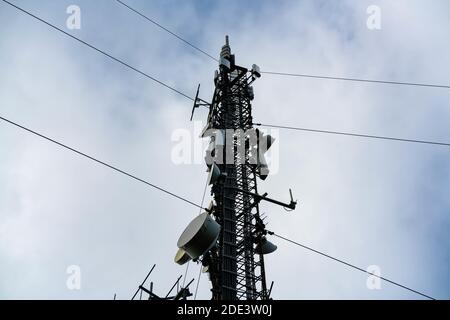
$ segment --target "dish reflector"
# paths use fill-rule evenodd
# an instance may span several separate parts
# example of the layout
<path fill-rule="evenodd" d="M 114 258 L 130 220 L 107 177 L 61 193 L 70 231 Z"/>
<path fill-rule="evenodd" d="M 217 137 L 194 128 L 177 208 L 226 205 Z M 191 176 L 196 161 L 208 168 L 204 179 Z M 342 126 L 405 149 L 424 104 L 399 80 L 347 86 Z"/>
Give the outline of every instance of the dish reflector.
<path fill-rule="evenodd" d="M 263 153 L 262 152 L 258 152 L 257 163 L 257 167 L 259 175 L 259 177 L 263 180 L 265 180 L 269 174 L 269 169 Z"/>
<path fill-rule="evenodd" d="M 264 134 L 263 137 L 264 141 L 266 141 L 266 151 L 269 150 L 270 147 L 274 144 L 275 140 L 275 138 L 270 135 L 265 136 Z"/>
<path fill-rule="evenodd" d="M 261 241 L 261 243 L 257 244 L 257 246 L 255 248 L 255 252 L 259 254 L 269 254 L 273 252 L 277 249 L 277 246 L 269 241 L 264 237 L 263 237 Z"/>
<path fill-rule="evenodd" d="M 221 176 L 222 175 L 220 170 L 216 163 L 213 163 L 210 169 L 208 177 L 208 185 L 210 185 L 216 183 Z"/>
<path fill-rule="evenodd" d="M 214 141 L 216 146 L 224 146 L 225 144 L 225 137 L 226 133 L 224 129 L 216 129 L 214 133 Z"/>
<path fill-rule="evenodd" d="M 205 157 L 204 157 L 206 165 L 207 165 L 209 169 L 214 161 L 215 151 L 215 144 L 213 140 L 211 140 L 205 152 Z"/>
<path fill-rule="evenodd" d="M 220 226 L 206 211 L 191 221 L 191 222 L 182 233 L 177 243 L 177 246 L 185 251 L 192 259 L 196 259 L 212 248 L 215 245 L 220 232 Z"/>
<path fill-rule="evenodd" d="M 208 206 L 209 213 L 210 215 L 213 210 L 214 210 L 215 204 L 213 200 L 211 200 Z"/>
<path fill-rule="evenodd" d="M 261 131 L 258 129 L 256 129 L 257 136 L 258 140 L 258 147 L 259 151 L 263 153 L 267 152 L 274 143 L 276 139 L 270 135 L 271 134 L 266 135 Z"/>
<path fill-rule="evenodd" d="M 174 260 L 176 264 L 182 265 L 188 262 L 191 258 L 183 249 L 179 249 L 176 254 Z"/>

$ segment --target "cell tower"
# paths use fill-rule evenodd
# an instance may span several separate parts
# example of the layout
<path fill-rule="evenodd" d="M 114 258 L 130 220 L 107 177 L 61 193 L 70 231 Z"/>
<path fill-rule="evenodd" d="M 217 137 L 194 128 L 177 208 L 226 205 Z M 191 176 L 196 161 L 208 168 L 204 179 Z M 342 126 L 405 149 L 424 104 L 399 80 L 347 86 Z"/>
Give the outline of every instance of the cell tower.
<path fill-rule="evenodd" d="M 264 260 L 264 255 L 275 251 L 277 247 L 266 239 L 267 233 L 259 208 L 259 203 L 263 200 L 294 210 L 297 203 L 291 198 L 289 205 L 269 198 L 266 193 L 259 195 L 257 187 L 257 179 L 265 180 L 270 172 L 263 155 L 274 142 L 274 138 L 261 132 L 253 127 L 252 109 L 251 102 L 254 97 L 252 84 L 261 74 L 258 66 L 254 65 L 250 70 L 235 64 L 235 57 L 231 52 L 228 36 L 220 54 L 219 67 L 214 76 L 215 89 L 211 104 L 199 98 L 199 87 L 194 102 L 191 118 L 196 108 L 203 105 L 209 107 L 208 123 L 200 136 L 211 139 L 205 158 L 209 170 L 208 184 L 212 185 L 211 192 L 213 199 L 207 211 L 193 220 L 185 230 L 178 241 L 179 250 L 175 259 L 177 263 L 182 264 L 192 259 L 202 262 L 204 271 L 209 273 L 213 300 L 259 299 L 264 300 L 269 299 L 271 290 L 267 288 Z"/>

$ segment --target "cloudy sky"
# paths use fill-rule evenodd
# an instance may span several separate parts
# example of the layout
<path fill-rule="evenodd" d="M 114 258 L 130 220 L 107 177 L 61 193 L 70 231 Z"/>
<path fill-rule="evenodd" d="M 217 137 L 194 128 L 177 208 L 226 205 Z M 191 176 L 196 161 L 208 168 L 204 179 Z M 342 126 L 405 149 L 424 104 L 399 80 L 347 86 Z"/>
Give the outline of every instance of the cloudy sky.
<path fill-rule="evenodd" d="M 152 265 L 158 264 L 151 278 L 156 292 L 164 295 L 185 268 L 172 263 L 179 234 L 198 212 L 195 208 L 0 121 L 0 299 L 111 299 L 116 292 L 118 299 L 129 299 Z M 381 275 L 440 299 L 450 299 L 450 149 L 446 147 L 289 131 L 278 131 L 279 170 L 258 187 L 279 200 L 288 200 L 288 188 L 292 188 L 300 203 L 296 211 L 287 214 L 282 208 L 265 203 L 260 207 L 268 216 L 268 229 L 364 268 L 374 264 L 380 267 Z M 199 203 L 206 177 L 205 164 L 176 165 L 172 160 L 172 134 L 179 129 L 194 129 L 189 121 L 191 102 L 182 97 L 0 2 L 0 115 L 42 133 Z M 264 71 L 273 71 L 448 84 L 449 56 L 450 5 L 448 1 L 241 1 L 158 1 L 126 0 L 131 5 L 217 57 L 227 33 L 238 64 L 249 67 L 256 62 Z M 255 84 L 254 117 L 257 122 L 416 139 L 450 141 L 450 90 L 284 77 L 265 74 Z M 203 99 L 211 99 L 213 87 L 212 77 L 217 64 L 112 0 L 42 1 L 21 0 L 14 3 L 192 96 L 199 82 Z M 273 297 L 277 299 L 413 299 L 422 297 L 382 281 L 381 290 L 368 290 L 366 275 L 273 237 L 279 249 L 266 258 L 268 282 L 275 281 Z M 81 8 L 81 30 L 68 30 L 66 8 L 74 3 Z M 81 290 L 68 290 L 66 268 L 72 264 L 81 267 Z M 381 30 L 369 30 L 366 25 L 368 5 L 377 5 L 381 10 Z M 202 275 L 198 297 L 210 298 L 208 278 Z M 197 277 L 198 266 L 191 264 L 188 277 Z M 207 113 L 199 110 L 194 119 L 205 122 Z"/>

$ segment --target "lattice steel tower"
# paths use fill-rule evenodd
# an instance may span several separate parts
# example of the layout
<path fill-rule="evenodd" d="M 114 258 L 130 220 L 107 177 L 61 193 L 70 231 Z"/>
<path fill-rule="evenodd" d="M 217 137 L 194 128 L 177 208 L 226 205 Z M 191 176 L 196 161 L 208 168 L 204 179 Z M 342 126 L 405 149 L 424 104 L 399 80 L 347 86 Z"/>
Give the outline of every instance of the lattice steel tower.
<path fill-rule="evenodd" d="M 223 157 L 225 164 L 217 164 L 221 172 L 225 173 L 223 181 L 213 184 L 212 191 L 216 205 L 213 213 L 221 227 L 217 249 L 211 253 L 210 275 L 213 286 L 213 299 L 267 299 L 267 290 L 264 266 L 264 259 L 262 254 L 255 254 L 254 245 L 254 238 L 257 232 L 255 220 L 260 218 L 258 204 L 253 197 L 243 191 L 257 193 L 256 166 L 249 163 L 249 151 L 246 147 L 244 153 L 240 152 L 242 139 L 231 137 L 234 141 L 227 141 L 231 134 L 225 134 L 225 146 L 234 146 L 231 148 L 224 148 Z M 227 37 L 226 42 L 222 49 L 220 56 L 220 66 L 215 81 L 216 87 L 210 111 L 209 124 L 210 128 L 241 130 L 238 134 L 252 128 L 252 114 L 251 99 L 253 99 L 250 84 L 255 79 L 255 75 L 244 68 L 235 65 Z M 235 151 L 231 158 L 226 152 L 231 150 Z M 233 157 L 233 163 L 227 161 Z"/>
<path fill-rule="evenodd" d="M 208 272 L 212 285 L 212 296 L 213 300 L 258 299 L 269 299 L 270 291 L 267 287 L 263 255 L 274 251 L 277 247 L 266 239 L 267 232 L 259 211 L 259 201 L 264 200 L 293 209 L 296 203 L 292 199 L 289 205 L 267 198 L 267 194 L 259 195 L 257 188 L 257 178 L 266 179 L 268 172 L 262 149 L 263 141 L 266 151 L 275 140 L 269 135 L 265 136 L 258 130 L 253 128 L 252 108 L 251 103 L 254 97 L 252 83 L 261 76 L 259 69 L 255 64 L 250 70 L 235 64 L 235 58 L 231 51 L 227 35 L 226 42 L 220 53 L 219 68 L 214 74 L 215 89 L 212 102 L 208 103 L 198 97 L 198 89 L 193 110 L 200 105 L 209 106 L 208 122 L 201 136 L 211 138 L 206 159 L 210 173 L 208 178 L 212 187 L 211 192 L 214 199 L 209 212 L 220 226 L 220 232 L 215 244 L 200 258 Z M 212 130 L 215 134 L 207 133 Z"/>
<path fill-rule="evenodd" d="M 291 198 L 291 202 L 287 204 L 267 197 L 267 193 L 260 195 L 257 188 L 257 179 L 265 180 L 269 173 L 264 154 L 274 142 L 273 137 L 253 128 L 252 108 L 251 103 L 254 97 L 252 83 L 261 76 L 258 66 L 254 65 L 250 70 L 235 64 L 235 57 L 231 54 L 228 36 L 220 54 L 219 67 L 214 76 L 215 88 L 211 104 L 199 98 L 199 85 L 192 110 L 191 121 L 195 110 L 199 106 L 209 106 L 208 122 L 201 135 L 202 138 L 209 138 L 210 142 L 205 158 L 209 173 L 208 178 L 208 185 L 212 185 L 211 191 L 213 200 L 205 212 L 196 217 L 185 229 L 177 242 L 178 250 L 174 260 L 181 265 L 191 260 L 202 262 L 204 271 L 208 272 L 212 285 L 212 296 L 213 300 L 258 299 L 269 299 L 271 291 L 267 286 L 265 274 L 264 255 L 276 251 L 276 246 L 266 239 L 267 231 L 259 210 L 259 203 L 263 200 L 294 210 L 297 203 Z"/>

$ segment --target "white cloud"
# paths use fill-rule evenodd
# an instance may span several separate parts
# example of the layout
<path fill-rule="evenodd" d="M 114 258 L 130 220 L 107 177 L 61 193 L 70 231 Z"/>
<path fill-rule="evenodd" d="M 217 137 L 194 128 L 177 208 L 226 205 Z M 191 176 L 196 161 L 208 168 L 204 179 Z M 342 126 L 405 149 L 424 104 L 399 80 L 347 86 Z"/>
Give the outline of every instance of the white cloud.
<path fill-rule="evenodd" d="M 198 210 L 127 178 L 2 123 L 0 166 L 0 273 L 0 298 L 111 298 L 115 292 L 122 299 L 129 298 L 153 262 L 158 265 L 154 272 L 155 290 L 164 294 L 184 269 L 172 263 L 178 235 Z M 265 203 L 261 209 L 269 214 L 269 229 L 363 267 L 379 264 L 382 275 L 440 298 L 448 298 L 448 263 L 449 187 L 448 150 L 438 147 L 284 131 L 278 141 L 281 155 L 280 172 L 259 186 L 273 197 L 287 200 L 290 186 L 300 201 L 298 209 L 290 214 Z M 202 165 L 176 166 L 170 163 L 172 130 L 189 127 L 190 102 L 7 7 L 2 5 L 0 14 L 8 30 L 0 40 L 0 70 L 0 114 L 200 203 L 206 174 Z M 382 31 L 367 31 L 365 10 L 371 2 L 348 1 L 338 5 L 330 1 L 283 2 L 280 7 L 268 2 L 243 9 L 240 2 L 219 3 L 205 12 L 191 2 L 171 2 L 166 6 L 156 2 L 129 1 L 174 30 L 196 40 L 207 51 L 217 55 L 227 32 L 239 64 L 257 63 L 265 70 L 444 83 L 449 62 L 446 34 L 449 29 L 447 2 L 434 2 L 432 6 L 416 1 L 378 1 L 383 16 Z M 450 139 L 447 90 L 350 83 L 263 75 L 255 84 L 254 118 L 260 122 L 444 141 Z M 191 95 L 200 81 L 204 98 L 211 96 L 214 64 L 115 3 L 81 1 L 82 29 L 76 34 Z M 280 250 L 267 257 L 268 280 L 275 280 L 274 298 L 418 298 L 412 294 L 383 282 L 381 291 L 367 291 L 365 275 L 273 238 Z M 28 0 L 19 4 L 63 26 L 66 18 L 64 3 L 36 5 Z M 69 291 L 65 286 L 67 265 L 79 264 L 82 271 L 82 291 Z M 199 297 L 209 298 L 209 284 L 203 275 Z M 198 268 L 190 265 L 190 277 L 197 277 Z M 183 6 L 183 10 L 171 10 L 172 5 Z M 206 114 L 200 110 L 197 120 Z"/>

